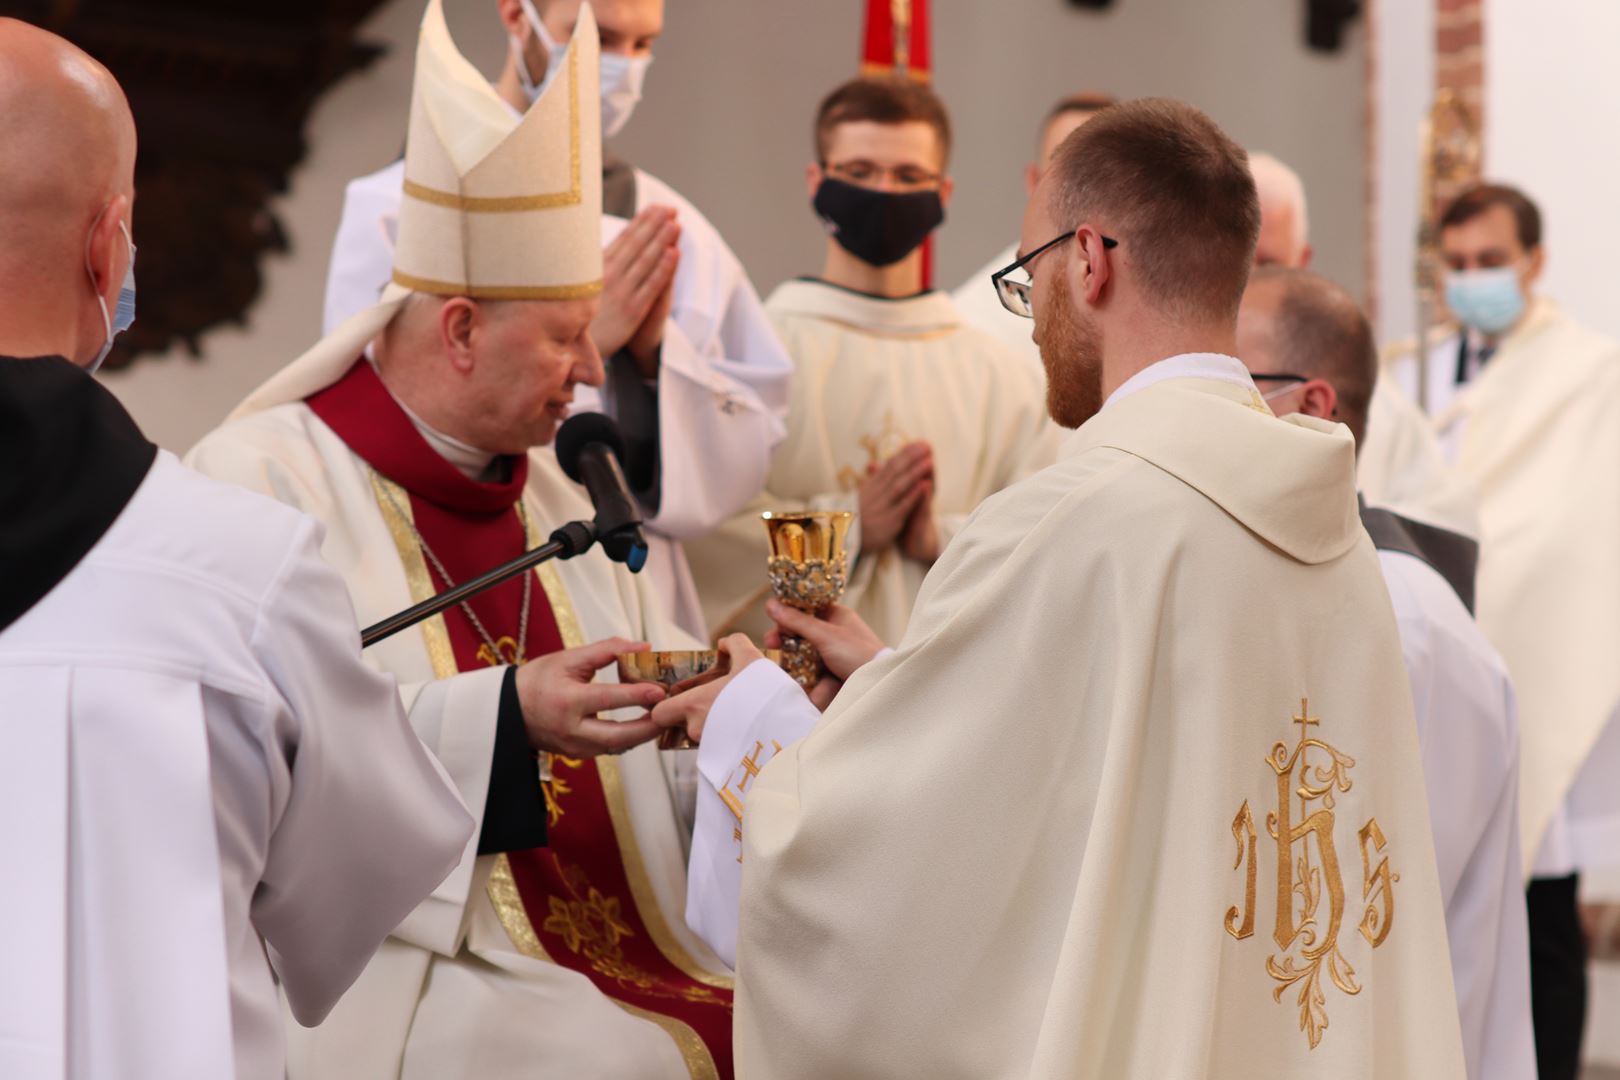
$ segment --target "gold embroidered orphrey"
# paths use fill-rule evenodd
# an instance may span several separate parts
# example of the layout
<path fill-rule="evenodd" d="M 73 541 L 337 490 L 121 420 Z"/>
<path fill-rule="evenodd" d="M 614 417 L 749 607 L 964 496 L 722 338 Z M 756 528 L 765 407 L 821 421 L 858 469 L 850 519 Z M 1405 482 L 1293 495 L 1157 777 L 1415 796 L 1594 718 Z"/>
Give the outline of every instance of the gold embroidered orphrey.
<path fill-rule="evenodd" d="M 1276 809 L 1266 811 L 1266 830 L 1276 844 L 1276 904 L 1273 938 L 1282 955 L 1267 956 L 1266 971 L 1277 984 L 1272 995 L 1279 1004 L 1285 991 L 1296 986 L 1301 1028 L 1314 1051 L 1329 1025 L 1322 974 L 1347 996 L 1361 993 L 1354 970 L 1339 948 L 1339 935 L 1345 911 L 1345 891 L 1334 840 L 1336 795 L 1350 792 L 1355 760 L 1309 731 L 1321 721 L 1309 713 L 1308 699 L 1301 699 L 1299 714 L 1291 719 L 1301 730 L 1293 749 L 1278 741 L 1264 760 L 1276 776 Z M 1357 833 L 1363 871 L 1361 900 L 1365 907 L 1358 929 L 1371 948 L 1379 948 L 1388 937 L 1394 920 L 1394 884 L 1400 880 L 1384 854 L 1388 841 L 1375 818 L 1370 817 Z M 1244 907 L 1231 906 L 1224 919 L 1227 932 L 1240 941 L 1254 935 L 1258 869 L 1257 836 L 1249 803 L 1245 799 L 1230 827 L 1238 846 L 1234 869 L 1245 866 Z M 1325 894 L 1328 906 L 1324 921 L 1321 906 Z M 1295 797 L 1299 803 L 1297 821 L 1292 808 Z"/>

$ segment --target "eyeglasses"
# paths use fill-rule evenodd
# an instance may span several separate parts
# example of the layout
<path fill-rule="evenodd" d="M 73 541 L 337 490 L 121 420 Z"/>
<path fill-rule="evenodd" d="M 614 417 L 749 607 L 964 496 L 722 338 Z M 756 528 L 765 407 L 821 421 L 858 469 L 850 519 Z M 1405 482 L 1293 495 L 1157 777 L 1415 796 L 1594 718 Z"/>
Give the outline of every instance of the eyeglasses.
<path fill-rule="evenodd" d="M 1283 382 L 1287 385 L 1261 395 L 1263 400 L 1269 402 L 1309 381 L 1308 377 L 1299 374 L 1287 373 L 1270 374 L 1266 373 L 1251 373 L 1250 377 L 1254 382 L 1269 381 Z"/>
<path fill-rule="evenodd" d="M 939 184 L 942 179 L 941 174 L 929 171 L 919 166 L 906 164 L 890 167 L 882 166 L 863 159 L 848 162 L 832 163 L 822 162 L 822 168 L 829 174 L 861 186 L 876 186 L 887 176 L 894 188 L 905 190 L 913 190 Z"/>
<path fill-rule="evenodd" d="M 1034 282 L 1009 280 L 1008 275 L 1021 268 L 1026 268 L 1041 254 L 1075 235 L 1075 231 L 1069 231 L 1040 246 L 1001 270 L 991 274 L 991 282 L 1003 307 L 1013 314 L 1026 318 L 1034 318 L 1031 297 Z M 1111 249 L 1118 246 L 1118 240 L 1102 236 L 1103 249 Z"/>

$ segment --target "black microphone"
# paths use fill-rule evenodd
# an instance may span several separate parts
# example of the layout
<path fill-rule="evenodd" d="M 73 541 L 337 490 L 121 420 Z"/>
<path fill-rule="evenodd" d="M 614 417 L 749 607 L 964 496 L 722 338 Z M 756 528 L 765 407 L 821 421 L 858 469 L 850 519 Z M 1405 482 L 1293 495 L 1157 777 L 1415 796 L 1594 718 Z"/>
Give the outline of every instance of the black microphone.
<path fill-rule="evenodd" d="M 625 564 L 633 572 L 639 572 L 645 564 L 649 550 L 641 529 L 640 512 L 630 492 L 619 461 L 625 451 L 622 437 L 614 420 L 600 413 L 584 412 L 571 417 L 560 426 L 555 441 L 555 452 L 561 466 L 568 477 L 586 488 L 596 513 L 594 523 L 597 539 L 609 557 Z"/>

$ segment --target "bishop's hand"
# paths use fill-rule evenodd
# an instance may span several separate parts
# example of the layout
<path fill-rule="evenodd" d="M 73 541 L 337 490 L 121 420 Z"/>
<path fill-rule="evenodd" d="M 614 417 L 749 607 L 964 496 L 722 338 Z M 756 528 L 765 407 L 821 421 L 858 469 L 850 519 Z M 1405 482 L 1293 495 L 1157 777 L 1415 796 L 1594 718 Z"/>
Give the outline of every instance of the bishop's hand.
<path fill-rule="evenodd" d="M 651 206 L 642 210 L 604 250 L 603 289 L 599 310 L 591 325 L 591 336 L 600 354 L 607 359 L 628 348 L 645 378 L 655 376 L 664 323 L 668 316 L 673 279 L 678 266 L 680 226 L 671 207 Z"/>
<path fill-rule="evenodd" d="M 823 664 L 834 680 L 841 684 L 887 647 L 853 609 L 839 604 L 830 605 L 819 618 L 790 607 L 773 598 L 767 601 L 766 612 L 780 628 L 767 634 L 767 648 L 779 647 L 781 635 L 786 633 L 809 641 L 820 654 Z M 819 685 L 811 696 L 823 710 L 838 687 L 823 688 Z M 824 701 L 818 700 L 818 691 Z"/>
<path fill-rule="evenodd" d="M 597 671 L 614 664 L 619 653 L 645 651 L 648 645 L 623 639 L 609 639 L 589 645 L 553 653 L 520 666 L 516 675 L 518 694 L 530 742 L 536 752 L 551 752 L 574 758 L 594 757 L 603 753 L 619 753 L 657 736 L 660 728 L 649 715 L 622 722 L 599 718 L 598 712 L 624 708 L 650 709 L 665 698 L 663 688 L 650 684 L 624 685 L 592 682 Z"/>
<path fill-rule="evenodd" d="M 660 728 L 682 728 L 694 743 L 699 742 L 709 714 L 720 695 L 736 676 L 755 661 L 765 659 L 764 655 L 744 633 L 728 635 L 718 642 L 717 649 L 727 662 L 728 673 L 722 677 L 706 681 L 691 689 L 666 699 L 651 710 L 651 720 Z"/>

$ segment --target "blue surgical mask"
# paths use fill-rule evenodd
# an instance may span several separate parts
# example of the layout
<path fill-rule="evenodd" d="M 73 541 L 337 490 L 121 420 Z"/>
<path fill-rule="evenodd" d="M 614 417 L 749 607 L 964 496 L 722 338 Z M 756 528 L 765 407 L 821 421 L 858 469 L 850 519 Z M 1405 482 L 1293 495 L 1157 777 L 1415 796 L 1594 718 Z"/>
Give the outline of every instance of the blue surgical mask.
<path fill-rule="evenodd" d="M 88 366 L 87 371 L 92 374 L 96 373 L 105 361 L 117 335 L 128 329 L 135 322 L 136 306 L 136 286 L 134 272 L 136 250 L 124 221 L 120 221 L 119 225 L 128 246 L 129 254 L 127 269 L 113 312 L 109 314 L 105 298 L 98 293 L 97 297 L 106 330 L 106 338 L 94 361 Z"/>
<path fill-rule="evenodd" d="M 641 98 L 647 70 L 652 60 L 651 56 L 631 58 L 615 53 L 603 53 L 600 57 L 600 87 L 601 133 L 604 138 L 612 138 L 626 125 Z M 537 85 L 531 77 L 517 41 L 514 37 L 511 45 L 516 61 L 517 73 L 527 99 L 532 104 L 544 91 L 561 67 L 566 53 L 566 43 L 555 42 L 530 0 L 521 0 L 526 19 L 548 56 L 546 75 Z"/>
<path fill-rule="evenodd" d="M 1519 281 L 1518 271 L 1514 266 L 1501 267 L 1448 273 L 1445 278 L 1447 307 L 1464 326 L 1489 335 L 1499 334 L 1516 324 L 1525 310 L 1526 302 Z"/>

